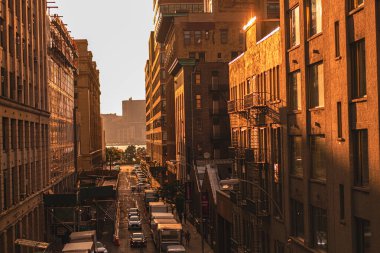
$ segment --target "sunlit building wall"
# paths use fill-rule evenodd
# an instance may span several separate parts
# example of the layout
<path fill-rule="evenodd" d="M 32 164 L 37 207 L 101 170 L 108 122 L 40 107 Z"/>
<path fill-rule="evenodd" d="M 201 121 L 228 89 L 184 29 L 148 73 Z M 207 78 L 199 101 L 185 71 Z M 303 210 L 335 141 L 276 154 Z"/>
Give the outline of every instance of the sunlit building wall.
<path fill-rule="evenodd" d="M 51 19 L 50 35 L 49 54 L 49 75 L 48 79 L 49 89 L 50 129 L 50 180 L 53 182 L 59 181 L 74 172 L 74 75 L 76 71 L 75 60 L 77 54 L 75 45 L 62 21 L 57 16 Z"/>

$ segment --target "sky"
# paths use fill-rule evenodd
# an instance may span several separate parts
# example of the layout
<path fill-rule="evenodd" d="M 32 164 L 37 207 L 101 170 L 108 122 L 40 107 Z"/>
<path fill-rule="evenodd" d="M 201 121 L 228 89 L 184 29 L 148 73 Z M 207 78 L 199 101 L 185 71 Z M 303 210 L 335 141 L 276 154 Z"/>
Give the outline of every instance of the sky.
<path fill-rule="evenodd" d="M 67 24 L 68 29 L 73 37 L 77 39 L 88 39 L 89 43 L 89 48 L 93 53 L 94 59 L 97 63 L 100 74 L 101 96 L 101 113 L 116 113 L 121 116 L 122 107 L 121 101 L 131 98 L 136 99 L 145 99 L 145 78 L 144 69 L 146 61 L 148 58 L 148 40 L 150 31 L 153 29 L 153 0 L 139 0 L 135 1 L 127 0 L 55 0 L 55 4 L 49 4 L 60 8 L 51 10 L 51 14 L 56 13 L 62 16 L 63 21 Z"/>

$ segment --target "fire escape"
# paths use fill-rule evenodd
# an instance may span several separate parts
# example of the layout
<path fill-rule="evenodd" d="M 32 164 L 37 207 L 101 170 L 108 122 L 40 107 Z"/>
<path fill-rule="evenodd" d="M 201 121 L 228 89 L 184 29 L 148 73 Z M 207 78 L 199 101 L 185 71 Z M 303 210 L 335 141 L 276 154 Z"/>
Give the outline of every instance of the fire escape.
<path fill-rule="evenodd" d="M 279 111 L 281 104 L 279 101 L 272 101 L 268 93 L 258 92 L 254 92 L 244 96 L 244 99 L 236 100 L 228 102 L 228 114 L 238 115 L 246 120 L 246 126 L 250 134 L 248 134 L 248 143 L 247 147 L 239 145 L 239 141 L 233 141 L 231 149 L 231 155 L 240 166 L 245 165 L 244 173 L 238 170 L 235 176 L 239 178 L 240 182 L 230 193 L 231 201 L 244 213 L 251 217 L 250 221 L 252 225 L 252 234 L 248 236 L 252 242 L 244 242 L 244 238 L 236 238 L 232 240 L 232 244 L 237 252 L 263 253 L 264 243 L 263 236 L 265 223 L 270 217 L 268 192 L 269 186 L 269 167 L 271 160 L 270 149 L 260 143 L 251 143 L 252 138 L 255 140 L 261 137 L 256 135 L 252 129 L 262 126 L 266 126 L 268 119 L 275 123 L 280 123 L 280 115 Z M 251 179 L 246 178 L 249 172 Z M 242 237 L 242 233 L 237 233 Z"/>

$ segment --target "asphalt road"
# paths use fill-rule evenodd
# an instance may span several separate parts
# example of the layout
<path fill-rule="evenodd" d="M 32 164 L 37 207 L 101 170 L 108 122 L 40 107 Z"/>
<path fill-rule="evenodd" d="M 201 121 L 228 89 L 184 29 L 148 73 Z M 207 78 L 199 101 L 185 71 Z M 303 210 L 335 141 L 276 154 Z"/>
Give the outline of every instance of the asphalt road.
<path fill-rule="evenodd" d="M 144 204 L 143 199 L 143 193 L 132 193 L 130 186 L 132 185 L 136 185 L 136 180 L 135 176 L 131 175 L 131 171 L 133 168 L 133 166 L 121 166 L 121 172 L 119 184 L 119 196 L 121 212 L 120 229 L 120 246 L 116 247 L 117 246 L 110 245 L 107 247 L 110 253 L 121 253 L 134 252 L 155 253 L 156 251 L 151 235 L 150 231 L 150 227 L 148 223 L 148 218 Z M 143 232 L 147 238 L 147 248 L 130 248 L 129 243 L 129 235 L 134 231 L 128 231 L 128 227 L 127 210 L 132 207 L 135 207 L 139 208 L 143 223 Z"/>

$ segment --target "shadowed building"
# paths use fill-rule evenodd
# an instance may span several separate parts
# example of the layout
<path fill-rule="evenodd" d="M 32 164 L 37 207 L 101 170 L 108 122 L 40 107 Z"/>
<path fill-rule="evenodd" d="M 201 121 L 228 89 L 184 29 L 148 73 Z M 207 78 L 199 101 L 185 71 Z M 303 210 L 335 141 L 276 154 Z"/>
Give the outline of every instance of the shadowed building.
<path fill-rule="evenodd" d="M 136 144 L 140 145 L 146 143 L 145 132 L 145 100 L 133 100 L 131 97 L 130 99 L 122 101 L 122 112 L 123 112 L 122 116 L 125 121 L 126 125 L 126 138 L 128 144 Z"/>
<path fill-rule="evenodd" d="M 45 241 L 45 232 L 44 207 L 42 201 L 42 193 L 51 188 L 49 158 L 49 103 L 48 96 L 47 47 L 48 43 L 47 39 L 49 20 L 46 15 L 46 1 L 0 1 L 0 22 L 1 26 L 0 33 L 1 84 L 0 93 L 0 165 L 0 252 L 14 253 L 28 250 L 23 246 L 17 246 L 15 242 L 18 239 L 26 239 L 38 241 Z"/>
<path fill-rule="evenodd" d="M 75 105 L 80 113 L 80 151 L 78 163 L 78 168 L 85 171 L 97 168 L 102 167 L 102 154 L 104 147 L 102 147 L 102 125 L 100 117 L 100 94 L 99 71 L 96 64 L 93 60 L 92 52 L 88 50 L 88 40 L 75 40 L 78 50 L 78 70 L 79 72 L 75 80 Z"/>

